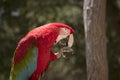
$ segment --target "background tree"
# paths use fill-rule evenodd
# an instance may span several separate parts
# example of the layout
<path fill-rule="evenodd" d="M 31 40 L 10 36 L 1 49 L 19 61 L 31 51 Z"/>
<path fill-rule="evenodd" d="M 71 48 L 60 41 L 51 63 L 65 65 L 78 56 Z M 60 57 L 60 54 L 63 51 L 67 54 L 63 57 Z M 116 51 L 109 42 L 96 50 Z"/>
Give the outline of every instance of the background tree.
<path fill-rule="evenodd" d="M 105 18 L 106 4 L 106 0 L 85 0 L 84 3 L 84 18 L 85 30 L 86 46 L 86 51 L 87 67 L 87 75 L 88 73 L 87 77 L 88 79 L 86 80 L 108 80 L 108 66 L 106 52 L 106 29 L 105 25 L 106 21 L 105 20 L 106 16 Z"/>

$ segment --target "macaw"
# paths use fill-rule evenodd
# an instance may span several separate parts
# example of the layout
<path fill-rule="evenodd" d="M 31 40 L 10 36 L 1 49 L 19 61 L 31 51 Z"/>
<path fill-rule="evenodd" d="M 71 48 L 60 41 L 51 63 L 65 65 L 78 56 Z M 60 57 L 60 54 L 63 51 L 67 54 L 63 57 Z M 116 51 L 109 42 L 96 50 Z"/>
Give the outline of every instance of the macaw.
<path fill-rule="evenodd" d="M 12 61 L 12 65 L 10 75 L 10 80 L 39 80 L 39 78 L 48 67 L 51 60 L 52 61 L 53 61 L 60 57 L 59 55 L 53 53 L 52 50 L 53 45 L 58 42 L 62 39 L 74 33 L 74 30 L 69 26 L 65 24 L 56 22 L 54 23 L 49 23 L 39 27 L 35 28 L 27 33 L 27 35 L 20 40 L 14 53 L 14 55 Z"/>

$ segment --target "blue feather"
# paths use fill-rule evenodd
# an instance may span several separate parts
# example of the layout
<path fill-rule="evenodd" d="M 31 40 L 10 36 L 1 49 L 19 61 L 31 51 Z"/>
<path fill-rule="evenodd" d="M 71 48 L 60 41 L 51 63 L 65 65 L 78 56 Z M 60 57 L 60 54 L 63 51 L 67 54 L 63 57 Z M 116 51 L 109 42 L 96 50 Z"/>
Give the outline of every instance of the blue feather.
<path fill-rule="evenodd" d="M 35 47 L 32 51 L 32 52 L 34 55 L 33 54 L 34 58 L 30 61 L 29 62 L 25 68 L 16 76 L 16 80 L 29 80 L 30 77 L 35 70 L 36 69 L 37 61 L 37 55 L 38 57 L 37 53 L 37 49 Z"/>

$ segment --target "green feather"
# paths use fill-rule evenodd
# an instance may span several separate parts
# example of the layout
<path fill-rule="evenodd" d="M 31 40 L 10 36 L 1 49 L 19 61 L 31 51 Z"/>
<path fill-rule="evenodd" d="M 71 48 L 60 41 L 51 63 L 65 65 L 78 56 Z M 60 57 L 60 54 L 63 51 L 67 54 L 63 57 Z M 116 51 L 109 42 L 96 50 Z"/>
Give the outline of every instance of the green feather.
<path fill-rule="evenodd" d="M 30 61 L 34 60 L 35 56 L 33 53 L 33 51 L 35 48 L 33 46 L 31 49 L 30 47 L 27 51 L 27 53 L 23 59 L 18 63 L 16 65 L 12 64 L 11 72 L 10 79 L 11 80 L 16 80 L 17 75 L 25 68 L 26 68 Z"/>

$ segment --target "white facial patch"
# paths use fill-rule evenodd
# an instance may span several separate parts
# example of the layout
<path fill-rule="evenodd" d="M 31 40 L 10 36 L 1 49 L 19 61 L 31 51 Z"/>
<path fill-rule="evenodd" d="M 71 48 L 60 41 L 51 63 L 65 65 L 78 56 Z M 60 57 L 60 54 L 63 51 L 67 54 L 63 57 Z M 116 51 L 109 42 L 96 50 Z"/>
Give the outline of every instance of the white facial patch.
<path fill-rule="evenodd" d="M 69 35 L 70 34 L 70 30 L 66 28 L 61 28 L 60 31 L 59 35 Z"/>

